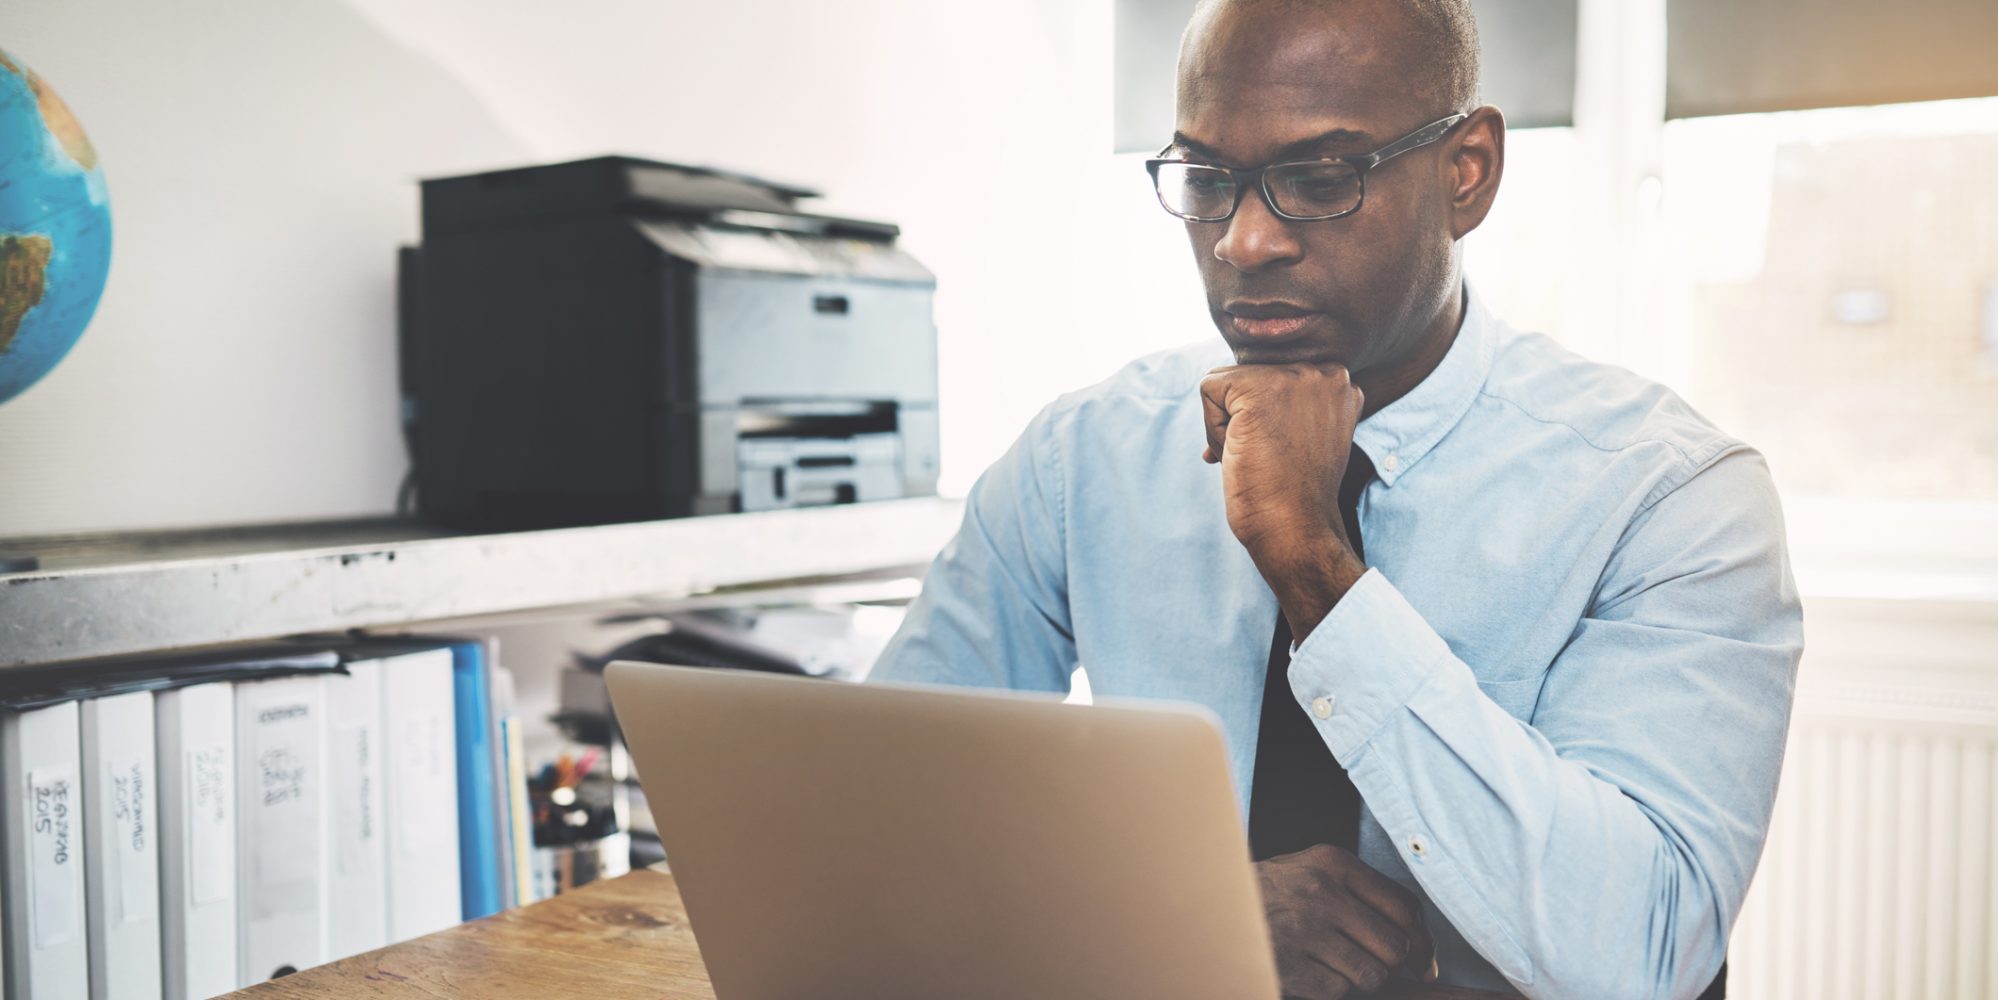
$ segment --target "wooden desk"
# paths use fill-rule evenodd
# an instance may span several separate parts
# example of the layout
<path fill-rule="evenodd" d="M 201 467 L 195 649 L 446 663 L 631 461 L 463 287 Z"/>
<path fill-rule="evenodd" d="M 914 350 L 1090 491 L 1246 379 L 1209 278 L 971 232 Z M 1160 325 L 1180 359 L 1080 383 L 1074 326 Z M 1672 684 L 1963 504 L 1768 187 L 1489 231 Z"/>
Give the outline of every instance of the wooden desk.
<path fill-rule="evenodd" d="M 626 997 L 654 1000 L 715 1000 L 672 876 L 647 870 L 591 885 L 580 890 L 380 950 L 338 961 L 232 994 L 244 1000 L 321 1000 L 356 997 L 521 997 L 586 1000 Z M 1380 996 L 1403 1000 L 1486 1000 L 1497 994 L 1446 988 L 1390 990 Z"/>

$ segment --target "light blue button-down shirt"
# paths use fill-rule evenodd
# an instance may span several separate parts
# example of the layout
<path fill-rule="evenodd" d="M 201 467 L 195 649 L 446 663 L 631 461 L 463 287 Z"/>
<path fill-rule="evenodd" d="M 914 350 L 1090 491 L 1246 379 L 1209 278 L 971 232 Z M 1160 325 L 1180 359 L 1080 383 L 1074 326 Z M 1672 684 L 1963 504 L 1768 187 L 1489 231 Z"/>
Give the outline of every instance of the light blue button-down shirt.
<path fill-rule="evenodd" d="M 1294 652 L 1289 685 L 1365 799 L 1358 855 L 1423 898 L 1445 983 L 1558 998 L 1693 997 L 1712 979 L 1766 839 L 1803 639 L 1777 496 L 1761 455 L 1719 431 L 1667 389 L 1497 322 L 1471 294 L 1464 324 L 1442 364 L 1412 392 L 1360 423 L 1355 438 L 1379 471 L 1358 505 L 1368 572 Z M 872 678 L 1065 692 L 1079 663 L 1097 695 L 1167 698 L 1204 704 L 1221 718 L 1243 807 L 1250 786 L 1275 598 L 1226 523 L 1219 467 L 1204 464 L 1199 379 L 1232 358 L 1220 340 L 1149 357 L 1044 409 L 973 489 L 960 533 L 935 561 L 921 596 Z"/>

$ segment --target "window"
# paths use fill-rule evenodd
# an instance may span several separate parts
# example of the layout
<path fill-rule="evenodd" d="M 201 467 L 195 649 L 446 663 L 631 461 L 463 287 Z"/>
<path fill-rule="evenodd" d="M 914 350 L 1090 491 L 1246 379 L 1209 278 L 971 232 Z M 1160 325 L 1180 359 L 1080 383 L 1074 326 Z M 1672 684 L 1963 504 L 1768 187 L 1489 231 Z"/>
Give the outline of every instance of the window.
<path fill-rule="evenodd" d="M 1680 120 L 1665 126 L 1662 214 L 1669 309 L 1665 334 L 1688 344 L 1692 361 L 1685 393 L 1711 417 L 1763 449 L 1786 492 L 1821 495 L 1998 502 L 1998 364 L 1993 353 L 1993 289 L 1998 282 L 1998 118 L 1998 98 Z"/>

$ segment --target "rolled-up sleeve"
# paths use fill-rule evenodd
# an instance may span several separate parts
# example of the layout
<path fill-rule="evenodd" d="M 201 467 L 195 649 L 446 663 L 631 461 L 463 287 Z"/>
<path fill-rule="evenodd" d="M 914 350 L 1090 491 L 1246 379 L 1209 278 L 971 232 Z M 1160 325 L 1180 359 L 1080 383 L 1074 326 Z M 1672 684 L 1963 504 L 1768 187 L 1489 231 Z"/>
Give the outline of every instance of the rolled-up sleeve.
<path fill-rule="evenodd" d="M 1431 900 L 1476 949 L 1518 988 L 1534 997 L 1693 997 L 1714 977 L 1764 843 L 1778 778 L 1802 641 L 1801 610 L 1786 558 L 1780 506 L 1761 456 L 1742 448 L 1704 467 L 1630 520 L 1588 612 L 1552 664 L 1466 664 L 1379 571 L 1370 571 L 1295 650 L 1290 685 Z M 1480 690 L 1479 677 L 1528 677 L 1545 672 L 1530 724 L 1517 719 Z"/>
<path fill-rule="evenodd" d="M 1052 407 L 1037 416 L 1010 450 L 979 479 L 968 496 L 960 531 L 931 564 L 920 597 L 868 676 L 869 681 L 912 682 L 1067 692 L 1076 661 L 1066 585 L 1060 456 L 1051 438 Z"/>

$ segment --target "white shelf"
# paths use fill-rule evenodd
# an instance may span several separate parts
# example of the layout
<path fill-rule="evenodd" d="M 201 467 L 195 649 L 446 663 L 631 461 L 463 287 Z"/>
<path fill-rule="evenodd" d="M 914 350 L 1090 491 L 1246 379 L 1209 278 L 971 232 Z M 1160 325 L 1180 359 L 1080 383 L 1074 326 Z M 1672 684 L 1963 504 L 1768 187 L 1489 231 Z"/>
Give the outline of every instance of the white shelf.
<path fill-rule="evenodd" d="M 409 522 L 386 520 L 189 532 L 22 539 L 0 542 L 0 551 L 40 558 L 38 570 L 0 574 L 0 668 L 358 628 L 368 628 L 639 597 L 678 598 L 726 587 L 844 575 L 926 564 L 955 532 L 963 509 L 960 501 L 927 498 L 840 506 L 505 534 L 449 535 Z"/>

